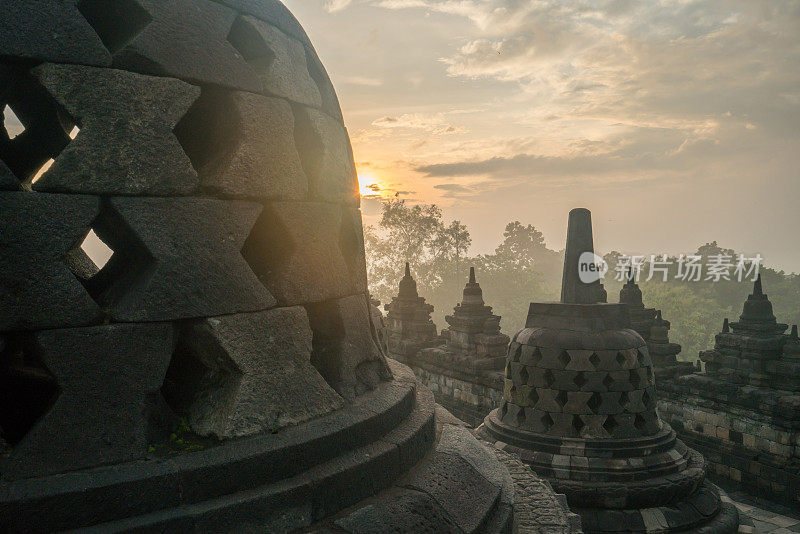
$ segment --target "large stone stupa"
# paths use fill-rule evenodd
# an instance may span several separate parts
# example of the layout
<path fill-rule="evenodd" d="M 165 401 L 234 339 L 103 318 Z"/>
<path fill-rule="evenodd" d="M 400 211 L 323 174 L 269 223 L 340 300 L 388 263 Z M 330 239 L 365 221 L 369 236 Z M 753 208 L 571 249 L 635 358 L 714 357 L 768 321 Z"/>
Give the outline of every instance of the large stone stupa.
<path fill-rule="evenodd" d="M 508 472 L 451 415 L 441 412 L 407 367 L 386 360 L 370 320 L 359 196 L 352 152 L 335 92 L 305 32 L 278 0 L 0 0 L 0 109 L 6 118 L 0 129 L 0 532 L 43 532 L 92 529 L 104 532 L 281 532 L 302 529 L 343 532 L 505 532 L 511 526 L 512 500 Z M 106 246 L 107 263 L 96 253 Z"/>
<path fill-rule="evenodd" d="M 644 339 L 631 326 L 625 304 L 605 304 L 605 293 L 598 278 L 580 280 L 579 259 L 594 251 L 590 211 L 578 208 L 570 212 L 561 303 L 531 303 L 525 328 L 514 336 L 508 351 L 504 397 L 501 405 L 487 416 L 478 432 L 508 452 L 515 453 L 538 474 L 545 477 L 557 492 L 565 494 L 573 511 L 580 514 L 585 532 L 736 532 L 739 520 L 734 508 L 721 502 L 718 490 L 705 480 L 706 466 L 703 457 L 680 442 L 671 428 L 661 421 L 657 412 L 653 364 Z"/>

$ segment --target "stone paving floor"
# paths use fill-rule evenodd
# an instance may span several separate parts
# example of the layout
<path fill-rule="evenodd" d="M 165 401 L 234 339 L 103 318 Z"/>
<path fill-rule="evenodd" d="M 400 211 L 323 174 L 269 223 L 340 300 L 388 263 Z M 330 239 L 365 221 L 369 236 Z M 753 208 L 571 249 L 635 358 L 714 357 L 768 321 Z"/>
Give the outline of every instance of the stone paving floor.
<path fill-rule="evenodd" d="M 723 489 L 723 500 L 730 500 L 739 509 L 741 516 L 747 516 L 739 530 L 740 534 L 760 533 L 783 534 L 800 533 L 800 510 L 794 509 L 759 499 L 741 491 L 728 488 L 727 490 Z"/>

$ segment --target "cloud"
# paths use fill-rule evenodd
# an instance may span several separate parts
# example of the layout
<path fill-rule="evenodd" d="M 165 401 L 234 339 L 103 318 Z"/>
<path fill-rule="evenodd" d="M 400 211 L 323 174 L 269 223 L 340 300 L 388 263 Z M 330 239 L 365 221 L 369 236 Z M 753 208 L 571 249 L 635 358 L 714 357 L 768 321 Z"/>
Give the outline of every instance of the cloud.
<path fill-rule="evenodd" d="M 384 116 L 372 122 L 372 125 L 381 128 L 396 128 L 417 129 L 427 131 L 439 135 L 443 134 L 462 133 L 464 129 L 449 124 L 445 119 L 445 113 L 429 114 L 413 113 L 415 114 L 405 114 L 398 116 Z"/>
<path fill-rule="evenodd" d="M 471 189 L 463 185 L 459 184 L 438 184 L 433 186 L 436 189 L 452 192 L 471 192 Z"/>
<path fill-rule="evenodd" d="M 372 87 L 378 87 L 383 85 L 382 80 L 376 78 L 357 76 L 350 76 L 342 78 L 344 82 L 349 84 L 356 85 Z"/>
<path fill-rule="evenodd" d="M 343 10 L 349 6 L 352 2 L 352 0 L 325 0 L 323 5 L 325 10 L 330 13 L 337 12 Z"/>

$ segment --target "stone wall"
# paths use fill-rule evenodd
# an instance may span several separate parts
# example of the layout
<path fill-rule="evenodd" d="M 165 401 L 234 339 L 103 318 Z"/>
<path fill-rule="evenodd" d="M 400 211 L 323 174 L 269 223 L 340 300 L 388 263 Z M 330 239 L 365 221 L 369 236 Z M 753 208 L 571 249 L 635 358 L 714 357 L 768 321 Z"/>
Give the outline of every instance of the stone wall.
<path fill-rule="evenodd" d="M 698 395 L 704 385 L 702 375 L 691 375 L 679 381 L 662 381 L 659 385 L 659 410 L 664 420 L 671 425 L 686 444 L 701 452 L 709 463 L 709 472 L 717 478 L 740 486 L 748 492 L 793 506 L 800 506 L 800 429 L 781 416 L 777 396 L 767 391 L 751 388 L 738 392 L 735 402 L 722 394 L 719 400 L 712 400 Z"/>
<path fill-rule="evenodd" d="M 503 387 L 502 371 L 485 367 L 496 366 L 492 360 L 476 360 L 468 358 L 459 358 L 441 349 L 426 349 L 403 360 L 414 372 L 420 381 L 433 391 L 436 401 L 460 419 L 473 427 L 480 425 L 487 414 L 498 405 L 502 397 Z"/>

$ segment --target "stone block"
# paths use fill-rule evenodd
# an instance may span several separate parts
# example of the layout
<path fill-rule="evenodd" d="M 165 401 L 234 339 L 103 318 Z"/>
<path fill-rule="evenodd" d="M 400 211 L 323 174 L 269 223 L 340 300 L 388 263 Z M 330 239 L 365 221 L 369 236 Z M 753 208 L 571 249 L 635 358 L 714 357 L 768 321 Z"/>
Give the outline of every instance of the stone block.
<path fill-rule="evenodd" d="M 237 48 L 248 61 L 256 74 L 261 80 L 262 90 L 266 93 L 288 99 L 300 104 L 317 108 L 321 107 L 322 102 L 319 90 L 307 67 L 306 58 L 306 50 L 301 42 L 289 36 L 273 25 L 250 16 L 242 16 L 237 19 L 229 38 L 233 40 Z"/>
<path fill-rule="evenodd" d="M 80 132 L 55 159 L 54 163 L 33 186 L 37 191 L 114 195 L 145 195 L 160 196 L 187 195 L 195 190 L 198 182 L 196 173 L 173 132 L 176 126 L 200 93 L 198 88 L 174 79 L 149 77 L 123 71 L 73 65 L 46 64 L 36 68 L 33 73 L 47 90 L 80 124 Z"/>
<path fill-rule="evenodd" d="M 342 407 L 343 401 L 311 364 L 312 336 L 306 313 L 302 306 L 204 319 L 186 326 L 180 338 L 178 350 L 169 371 L 164 390 L 168 400 L 175 398 L 179 404 L 189 404 L 179 411 L 186 413 L 192 429 L 200 435 L 230 438 L 265 432 L 274 432 L 286 426 L 298 424 Z M 197 374 L 193 369 L 201 368 L 204 372 L 192 380 L 187 379 Z"/>
<path fill-rule="evenodd" d="M 268 309 L 275 305 L 275 299 L 261 284 L 241 255 L 241 249 L 261 209 L 259 205 L 247 202 L 201 199 L 111 198 L 106 212 L 96 223 L 96 232 L 115 252 L 107 264 L 88 284 L 117 321 L 152 321 L 222 315 Z"/>
<path fill-rule="evenodd" d="M 78 0 L 38 0 L 35 10 L 20 0 L 0 0 L 0 56 L 12 56 L 47 62 L 80 63 L 101 66 L 111 65 L 111 57 L 96 33 L 78 9 Z"/>
<path fill-rule="evenodd" d="M 430 460 L 426 462 L 403 484 L 404 488 L 420 491 L 429 495 L 439 504 L 464 532 L 478 532 L 486 519 L 486 512 L 493 509 L 500 496 L 500 487 L 493 484 L 482 475 L 466 460 L 460 456 L 436 452 Z"/>
<path fill-rule="evenodd" d="M 360 211 L 327 203 L 299 203 L 277 202 L 267 204 L 245 245 L 243 253 L 259 278 L 283 306 L 320 302 L 366 291 L 366 269 Z"/>
<path fill-rule="evenodd" d="M 455 534 L 462 531 L 449 516 L 430 495 L 416 490 L 405 489 L 387 499 L 382 499 L 375 503 L 358 508 L 353 512 L 335 521 L 338 527 L 349 533 L 356 534 L 367 534 L 377 532 L 439 532 L 443 534 Z"/>
<path fill-rule="evenodd" d="M 52 406 L 14 448 L 4 471 L 3 477 L 16 478 L 41 476 L 106 464 L 132 461 L 144 457 L 147 452 L 148 414 L 149 399 L 157 395 L 168 367 L 173 345 L 173 328 L 166 324 L 131 324 L 45 331 L 35 334 L 35 352 L 54 377 L 60 391 Z"/>
<path fill-rule="evenodd" d="M 186 151 L 198 171 L 203 188 L 214 195 L 246 199 L 293 200 L 305 200 L 308 194 L 308 185 L 295 144 L 294 135 L 294 117 L 290 104 L 284 100 L 266 97 L 250 93 L 211 88 L 204 88 L 199 100 L 180 124 L 177 133 Z"/>
<path fill-rule="evenodd" d="M 102 320 L 101 310 L 67 264 L 66 259 L 71 250 L 78 245 L 87 233 L 99 211 L 99 200 L 95 197 L 39 194 L 20 192 L 5 192 L 0 195 L 0 307 L 0 332 L 12 330 L 28 330 L 80 326 L 98 323 Z"/>
<path fill-rule="evenodd" d="M 261 91 L 261 82 L 242 52 L 236 48 L 229 38 L 238 14 L 231 9 L 211 0 L 134 0 L 135 4 L 144 12 L 147 19 L 146 23 L 136 29 L 113 55 L 113 66 L 146 74 L 174 77 L 201 85 L 212 84 L 257 93 Z M 117 23 L 124 25 L 125 19 L 121 16 Z"/>
<path fill-rule="evenodd" d="M 297 145 L 309 183 L 310 192 L 312 199 L 328 202 L 342 202 L 355 207 L 360 201 L 355 164 L 348 134 L 341 122 L 313 108 L 301 107 L 295 109 Z"/>
<path fill-rule="evenodd" d="M 331 386 L 341 395 L 347 399 L 351 399 L 375 387 L 381 380 L 391 379 L 391 374 L 384 356 L 377 343 L 376 335 L 371 328 L 368 302 L 365 293 L 306 306 L 313 334 L 313 347 L 312 362 Z"/>

